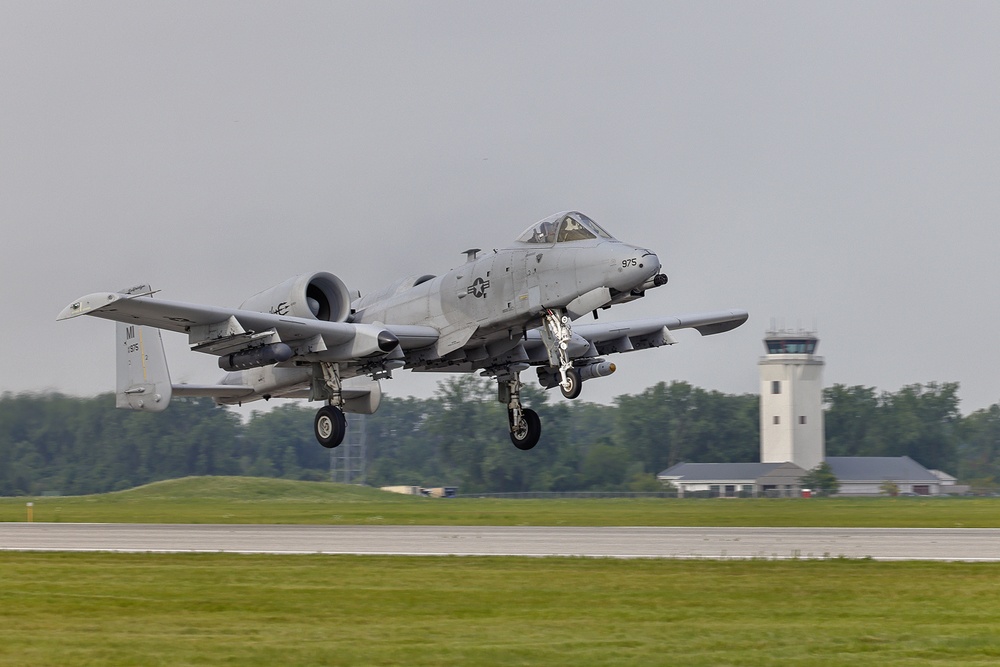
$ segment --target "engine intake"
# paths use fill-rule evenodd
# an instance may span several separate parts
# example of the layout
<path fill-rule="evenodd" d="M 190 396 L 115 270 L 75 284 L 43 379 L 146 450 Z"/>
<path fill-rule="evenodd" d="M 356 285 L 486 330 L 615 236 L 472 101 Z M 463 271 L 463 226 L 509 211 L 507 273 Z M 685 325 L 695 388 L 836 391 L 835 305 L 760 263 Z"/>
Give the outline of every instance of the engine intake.
<path fill-rule="evenodd" d="M 240 309 L 318 320 L 336 322 L 345 322 L 349 318 L 351 304 L 350 293 L 345 284 L 335 275 L 325 272 L 298 275 L 276 286 L 252 296 L 242 303 Z"/>

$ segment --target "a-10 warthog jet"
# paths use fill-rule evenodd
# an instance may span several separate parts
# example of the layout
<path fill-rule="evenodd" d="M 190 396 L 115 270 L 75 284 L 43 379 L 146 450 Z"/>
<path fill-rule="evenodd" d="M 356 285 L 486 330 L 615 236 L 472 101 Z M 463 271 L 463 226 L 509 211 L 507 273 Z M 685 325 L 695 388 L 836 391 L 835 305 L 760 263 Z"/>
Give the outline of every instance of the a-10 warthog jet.
<path fill-rule="evenodd" d="M 581 316 L 643 297 L 647 290 L 667 283 L 658 258 L 652 251 L 618 241 L 591 219 L 577 212 L 563 212 L 532 225 L 511 246 L 488 253 L 467 249 L 465 264 L 440 276 L 426 275 L 405 278 L 366 296 L 350 292 L 341 279 L 327 272 L 299 275 L 247 299 L 239 308 L 225 308 L 152 298 L 153 291 L 145 284 L 121 291 L 88 294 L 62 310 L 59 320 L 88 315 L 117 321 L 117 407 L 156 412 L 167 408 L 172 396 L 211 396 L 218 404 L 235 404 L 274 397 L 299 398 L 326 402 L 315 417 L 315 436 L 325 448 L 340 445 L 346 432 L 345 412 L 373 414 L 382 398 L 378 380 L 389 378 L 394 370 L 476 372 L 497 380 L 499 401 L 507 405 L 511 439 L 518 448 L 528 450 L 538 443 L 542 427 L 537 413 L 521 404 L 521 373 L 533 365 L 544 388 L 559 387 L 566 398 L 578 397 L 583 381 L 612 374 L 616 367 L 603 356 L 675 343 L 670 331 L 690 327 L 705 335 L 729 331 L 747 321 L 747 312 L 735 310 L 622 322 L 571 324 Z M 227 372 L 218 385 L 171 385 L 159 332 L 148 327 L 186 333 L 192 350 L 219 356 L 219 367 Z"/>

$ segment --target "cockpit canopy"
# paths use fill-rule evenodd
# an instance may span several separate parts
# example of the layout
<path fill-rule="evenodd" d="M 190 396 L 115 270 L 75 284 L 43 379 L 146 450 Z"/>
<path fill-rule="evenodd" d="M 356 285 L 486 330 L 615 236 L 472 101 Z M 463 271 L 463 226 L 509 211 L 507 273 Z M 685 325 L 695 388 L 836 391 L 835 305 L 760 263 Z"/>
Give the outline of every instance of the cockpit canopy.
<path fill-rule="evenodd" d="M 529 227 L 517 240 L 518 242 L 536 244 L 548 244 L 595 239 L 600 238 L 608 240 L 616 240 L 592 219 L 578 212 L 563 212 L 548 217 Z"/>

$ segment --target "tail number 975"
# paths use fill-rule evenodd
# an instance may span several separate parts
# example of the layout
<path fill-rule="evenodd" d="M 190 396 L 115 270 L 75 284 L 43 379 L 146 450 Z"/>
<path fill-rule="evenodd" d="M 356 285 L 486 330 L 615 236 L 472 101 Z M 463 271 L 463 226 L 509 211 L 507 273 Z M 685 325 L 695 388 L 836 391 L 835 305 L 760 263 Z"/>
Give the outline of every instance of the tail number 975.
<path fill-rule="evenodd" d="M 637 258 L 628 258 L 621 261 L 622 268 L 636 267 L 638 264 Z"/>

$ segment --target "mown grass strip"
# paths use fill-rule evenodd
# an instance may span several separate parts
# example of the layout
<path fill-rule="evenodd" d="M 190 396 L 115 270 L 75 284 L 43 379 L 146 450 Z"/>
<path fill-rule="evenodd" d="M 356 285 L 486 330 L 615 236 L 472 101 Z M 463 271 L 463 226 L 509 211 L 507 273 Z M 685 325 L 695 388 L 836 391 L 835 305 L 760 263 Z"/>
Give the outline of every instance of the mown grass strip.
<path fill-rule="evenodd" d="M 881 563 L 869 561 L 626 561 L 585 559 L 451 558 L 108 554 L 0 554 L 0 665 L 415 665 L 773 665 L 995 665 L 1000 659 L 1000 566 L 993 564 Z"/>
<path fill-rule="evenodd" d="M 325 483 L 237 477 L 204 477 L 162 482 L 127 491 L 93 496 L 41 498 L 0 498 L 0 521 L 26 521 L 26 502 L 33 502 L 33 520 L 48 522 L 176 523 L 261 523 L 354 525 L 474 525 L 607 526 L 918 527 L 1000 527 L 1000 498 L 915 498 L 751 499 L 562 499 L 528 500 L 462 498 L 458 499 L 431 499 L 387 493 L 368 488 Z"/>

